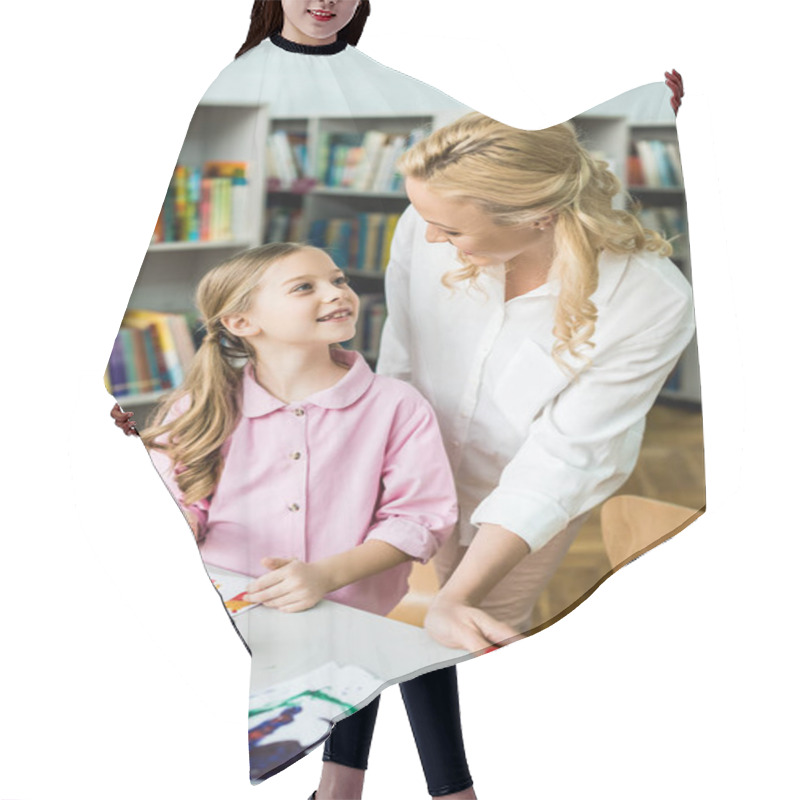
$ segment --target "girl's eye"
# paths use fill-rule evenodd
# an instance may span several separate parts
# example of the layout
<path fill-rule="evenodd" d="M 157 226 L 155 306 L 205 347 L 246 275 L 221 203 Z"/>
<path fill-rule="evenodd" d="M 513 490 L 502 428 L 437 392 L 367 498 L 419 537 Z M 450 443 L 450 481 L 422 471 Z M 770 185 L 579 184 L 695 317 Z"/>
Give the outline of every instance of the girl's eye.
<path fill-rule="evenodd" d="M 312 287 L 310 283 L 304 283 L 293 287 L 292 292 L 305 291 L 310 290 Z"/>
<path fill-rule="evenodd" d="M 348 277 L 344 275 L 341 275 L 334 280 L 334 284 L 339 285 L 346 285 L 350 283 L 350 281 Z"/>

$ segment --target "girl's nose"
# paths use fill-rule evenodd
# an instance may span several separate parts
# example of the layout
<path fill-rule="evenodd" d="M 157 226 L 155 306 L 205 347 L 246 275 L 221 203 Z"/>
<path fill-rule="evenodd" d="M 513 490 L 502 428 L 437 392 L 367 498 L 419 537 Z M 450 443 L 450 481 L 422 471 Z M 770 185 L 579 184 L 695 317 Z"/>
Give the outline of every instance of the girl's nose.
<path fill-rule="evenodd" d="M 328 288 L 325 294 L 325 302 L 334 302 L 340 300 L 344 295 L 345 291 L 345 287 L 339 285 L 331 284 Z"/>
<path fill-rule="evenodd" d="M 447 237 L 444 234 L 438 227 L 428 224 L 426 230 L 425 238 L 430 243 L 439 243 L 448 241 Z"/>

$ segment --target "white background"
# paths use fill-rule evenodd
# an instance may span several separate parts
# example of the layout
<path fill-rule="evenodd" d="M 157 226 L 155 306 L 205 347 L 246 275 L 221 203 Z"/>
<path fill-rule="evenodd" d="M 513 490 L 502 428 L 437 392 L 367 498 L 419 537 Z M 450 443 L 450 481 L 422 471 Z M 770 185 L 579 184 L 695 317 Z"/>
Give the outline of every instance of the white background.
<path fill-rule="evenodd" d="M 681 535 L 620 572 L 567 619 L 527 641 L 459 667 L 465 734 L 479 797 L 491 798 L 779 798 L 796 796 L 796 698 L 797 453 L 797 180 L 796 101 L 789 74 L 794 25 L 776 3 L 528 3 L 521 0 L 376 0 L 361 50 L 507 122 L 532 129 L 555 123 L 677 67 L 687 87 L 678 123 L 689 207 L 705 415 L 708 513 Z M 205 89 L 238 50 L 248 27 L 250 0 L 138 0 L 134 3 L 44 1 L 6 5 L 2 48 L 5 106 L 3 132 L 3 407 L 0 443 L 5 451 L 0 597 L 0 799 L 265 798 L 304 800 L 317 785 L 317 753 L 255 789 L 248 784 L 245 728 L 249 657 L 220 611 L 179 513 L 156 477 L 139 441 L 122 436 L 107 417 L 112 402 L 102 386 L 103 371 L 192 111 Z M 391 800 L 427 797 L 396 688 L 385 691 L 365 797 Z"/>

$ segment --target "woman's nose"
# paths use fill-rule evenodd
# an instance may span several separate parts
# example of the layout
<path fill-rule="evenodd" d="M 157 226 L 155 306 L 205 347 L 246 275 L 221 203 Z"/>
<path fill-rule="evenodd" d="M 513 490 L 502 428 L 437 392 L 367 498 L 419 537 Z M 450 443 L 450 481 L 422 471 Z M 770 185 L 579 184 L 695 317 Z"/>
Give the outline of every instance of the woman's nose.
<path fill-rule="evenodd" d="M 426 240 L 430 243 L 436 243 L 449 241 L 444 234 L 438 227 L 429 224 L 426 229 Z"/>

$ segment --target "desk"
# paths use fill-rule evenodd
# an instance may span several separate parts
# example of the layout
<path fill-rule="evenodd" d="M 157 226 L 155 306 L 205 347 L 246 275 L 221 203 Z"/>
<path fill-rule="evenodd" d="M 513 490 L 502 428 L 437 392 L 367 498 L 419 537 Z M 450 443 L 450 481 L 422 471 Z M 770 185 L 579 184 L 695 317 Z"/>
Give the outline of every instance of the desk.
<path fill-rule="evenodd" d="M 337 683 L 337 692 L 352 706 L 362 707 L 388 685 L 471 657 L 466 651 L 449 648 L 435 642 L 423 629 L 324 599 L 314 608 L 298 613 L 285 613 L 259 605 L 233 617 L 233 622 L 252 653 L 250 696 L 252 712 L 254 705 L 262 708 L 264 693 L 277 685 L 302 678 L 335 663 L 341 667 L 354 666 L 369 673 L 376 679 L 347 686 Z M 270 753 L 256 762 L 251 748 L 251 780 L 258 782 L 294 762 L 318 745 L 328 736 L 330 723 L 347 713 L 338 708 L 327 720 L 321 720 L 314 714 L 316 726 L 306 727 L 299 736 L 297 724 L 282 731 L 283 722 L 274 726 L 269 736 L 258 741 L 258 746 Z M 235 574 L 207 565 L 209 575 L 224 582 L 224 578 Z M 251 718 L 251 725 L 276 716 L 277 710 Z M 279 703 L 274 708 L 286 708 L 289 704 Z"/>

